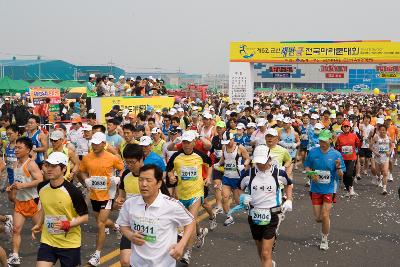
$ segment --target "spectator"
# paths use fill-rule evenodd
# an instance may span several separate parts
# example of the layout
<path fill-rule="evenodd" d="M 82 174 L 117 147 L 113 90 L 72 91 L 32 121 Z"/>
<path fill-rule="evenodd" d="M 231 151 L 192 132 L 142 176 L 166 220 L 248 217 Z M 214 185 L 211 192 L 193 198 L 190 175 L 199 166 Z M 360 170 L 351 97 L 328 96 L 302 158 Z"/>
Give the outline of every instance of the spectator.
<path fill-rule="evenodd" d="M 29 113 L 27 108 L 23 103 L 21 99 L 17 99 L 17 106 L 14 107 L 13 113 L 15 120 L 17 126 L 21 127 L 26 125 L 29 117 Z"/>
<path fill-rule="evenodd" d="M 1 108 L 2 116 L 8 116 L 10 118 L 10 122 L 11 122 L 12 116 L 14 112 L 14 108 L 10 101 L 10 99 L 9 97 L 5 97 L 5 101 Z"/>

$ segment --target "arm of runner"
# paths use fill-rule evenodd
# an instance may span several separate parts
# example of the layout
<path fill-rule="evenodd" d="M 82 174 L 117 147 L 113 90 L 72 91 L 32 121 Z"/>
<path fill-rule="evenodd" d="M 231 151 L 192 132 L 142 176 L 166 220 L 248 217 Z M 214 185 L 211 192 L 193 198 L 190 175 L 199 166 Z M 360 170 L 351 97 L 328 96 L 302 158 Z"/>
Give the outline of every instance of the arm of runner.
<path fill-rule="evenodd" d="M 42 145 L 43 146 L 33 149 L 34 152 L 39 153 L 44 152 L 42 153 L 48 154 L 46 153 L 49 147 L 48 144 L 48 136 L 46 134 L 42 133 L 39 135 L 39 139 Z M 45 156 L 46 158 L 46 155 Z"/>
<path fill-rule="evenodd" d="M 207 138 L 203 137 L 199 139 L 202 141 L 203 145 L 203 149 L 207 151 L 211 150 L 212 145 L 211 144 L 211 143 Z"/>
<path fill-rule="evenodd" d="M 73 151 L 69 149 L 68 148 L 69 160 L 73 163 L 74 167 L 71 171 L 70 173 L 70 177 L 68 178 L 73 178 L 75 174 L 79 171 L 79 167 L 80 163 L 78 155 Z"/>
<path fill-rule="evenodd" d="M 32 182 L 20 184 L 19 187 L 20 188 L 26 188 L 37 187 L 39 183 L 43 181 L 43 175 L 41 171 L 35 162 L 31 161 L 30 161 L 27 166 L 28 170 L 31 175 L 32 179 L 33 179 Z"/>
<path fill-rule="evenodd" d="M 296 148 L 300 146 L 301 141 L 298 133 L 296 132 L 295 131 L 295 136 Z"/>
<path fill-rule="evenodd" d="M 0 172 L 3 172 L 6 166 L 4 161 L 2 160 L 0 160 Z M 6 156 L 5 159 L 6 161 Z"/>
<path fill-rule="evenodd" d="M 171 257 L 172 257 L 177 260 L 181 258 L 183 254 L 185 248 L 194 231 L 195 231 L 196 225 L 195 221 L 194 220 L 189 224 L 184 226 L 184 232 L 182 237 L 180 241 L 176 244 L 171 247 L 170 252 Z"/>
<path fill-rule="evenodd" d="M 39 217 L 37 222 L 31 229 L 32 240 L 36 240 L 36 236 L 34 236 L 42 231 L 42 227 L 44 222 L 44 213 L 43 209 L 41 209 L 38 211 Z"/>
<path fill-rule="evenodd" d="M 242 159 L 244 160 L 244 164 L 242 165 L 244 165 L 246 170 L 250 167 L 251 160 L 248 152 L 245 147 L 244 147 L 241 145 L 239 145 L 239 148 L 241 152 Z"/>

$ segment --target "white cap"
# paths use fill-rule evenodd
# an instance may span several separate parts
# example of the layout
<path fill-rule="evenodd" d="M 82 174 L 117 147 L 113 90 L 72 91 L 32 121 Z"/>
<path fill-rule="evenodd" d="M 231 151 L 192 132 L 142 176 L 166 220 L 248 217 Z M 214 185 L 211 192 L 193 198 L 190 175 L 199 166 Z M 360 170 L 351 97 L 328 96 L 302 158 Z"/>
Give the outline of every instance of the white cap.
<path fill-rule="evenodd" d="M 124 109 L 122 112 L 122 116 L 124 117 L 128 115 L 129 114 L 129 110 L 128 109 Z"/>
<path fill-rule="evenodd" d="M 140 139 L 139 145 L 144 146 L 148 146 L 152 144 L 152 140 L 151 137 L 147 136 L 142 136 Z"/>
<path fill-rule="evenodd" d="M 176 114 L 176 111 L 170 110 L 170 112 L 168 114 L 172 116 Z"/>
<path fill-rule="evenodd" d="M 85 124 L 82 126 L 82 130 L 85 131 L 91 131 L 92 130 L 92 126 L 87 124 Z"/>
<path fill-rule="evenodd" d="M 260 145 L 256 147 L 253 153 L 253 163 L 258 163 L 265 164 L 269 159 L 270 158 L 269 153 L 270 152 L 269 148 L 265 145 Z"/>
<path fill-rule="evenodd" d="M 258 128 L 259 127 L 266 126 L 267 122 L 268 121 L 263 118 L 260 118 L 258 122 L 257 123 Z"/>
<path fill-rule="evenodd" d="M 96 75 L 95 74 L 91 74 L 90 73 L 89 78 L 96 78 Z"/>
<path fill-rule="evenodd" d="M 221 144 L 225 145 L 229 143 L 231 139 L 235 138 L 234 137 L 234 134 L 232 133 L 228 133 L 230 134 L 225 133 L 223 138 L 225 139 L 221 140 Z"/>
<path fill-rule="evenodd" d="M 155 127 L 151 130 L 151 134 L 154 134 L 161 133 L 161 131 L 158 127 Z"/>
<path fill-rule="evenodd" d="M 224 113 L 228 116 L 233 112 L 230 110 L 228 110 Z"/>
<path fill-rule="evenodd" d="M 282 105 L 281 108 L 282 111 L 289 110 L 289 108 L 284 105 Z"/>
<path fill-rule="evenodd" d="M 96 132 L 92 137 L 91 142 L 92 144 L 96 144 L 97 145 L 102 143 L 103 141 L 105 144 L 106 140 L 106 135 L 104 133 L 100 132 Z"/>
<path fill-rule="evenodd" d="M 278 114 L 275 119 L 277 121 L 283 121 L 284 120 L 284 116 L 282 114 Z"/>
<path fill-rule="evenodd" d="M 376 124 L 384 124 L 384 118 L 377 118 L 376 120 Z"/>
<path fill-rule="evenodd" d="M 319 119 L 319 115 L 314 113 L 314 114 L 311 115 L 311 119 L 315 119 L 318 120 Z"/>
<path fill-rule="evenodd" d="M 63 132 L 59 130 L 56 130 L 52 132 L 50 136 L 50 139 L 53 140 L 59 140 L 63 138 L 64 138 L 64 134 Z"/>
<path fill-rule="evenodd" d="M 315 129 L 319 129 L 320 130 L 324 129 L 324 125 L 320 123 L 316 123 L 314 127 Z"/>
<path fill-rule="evenodd" d="M 331 113 L 330 116 L 330 118 L 335 119 L 336 117 L 336 113 Z"/>
<path fill-rule="evenodd" d="M 88 113 L 96 113 L 95 108 L 94 110 L 93 108 L 89 110 Z"/>
<path fill-rule="evenodd" d="M 35 108 L 35 105 L 32 103 L 28 103 L 28 107 L 31 108 Z"/>
<path fill-rule="evenodd" d="M 62 152 L 54 152 L 50 154 L 46 160 L 46 162 L 47 162 L 53 165 L 64 164 L 62 165 L 67 166 L 68 159 L 66 155 Z"/>
<path fill-rule="evenodd" d="M 252 122 L 251 122 L 247 124 L 247 128 L 252 128 L 250 127 L 256 128 L 256 124 Z"/>
<path fill-rule="evenodd" d="M 242 123 L 238 123 L 236 128 L 239 129 L 244 129 L 247 127 Z"/>
<path fill-rule="evenodd" d="M 11 100 L 10 99 L 9 97 L 5 97 L 6 102 L 7 100 Z"/>
<path fill-rule="evenodd" d="M 196 136 L 193 131 L 184 131 L 181 137 L 182 142 L 183 141 L 187 141 L 191 142 L 196 139 Z"/>
<path fill-rule="evenodd" d="M 278 134 L 277 130 L 273 128 L 269 128 L 266 133 L 266 135 L 278 136 Z"/>
<path fill-rule="evenodd" d="M 184 112 L 184 109 L 180 107 L 180 108 L 177 109 L 178 112 Z"/>
<path fill-rule="evenodd" d="M 113 79 L 116 78 L 112 75 L 109 75 L 108 77 L 109 79 Z"/>
<path fill-rule="evenodd" d="M 203 117 L 207 119 L 212 119 L 212 115 L 209 113 L 203 113 Z"/>
<path fill-rule="evenodd" d="M 120 77 L 119 75 L 119 80 L 124 79 L 125 79 L 125 77 L 121 75 Z"/>
<path fill-rule="evenodd" d="M 210 111 L 213 110 L 215 111 L 214 107 L 212 105 L 209 109 Z"/>
<path fill-rule="evenodd" d="M 162 110 L 158 109 L 154 112 L 159 113 L 161 113 L 161 111 Z"/>
<path fill-rule="evenodd" d="M 283 121 L 284 123 L 288 124 L 292 123 L 292 121 L 290 117 L 285 117 Z"/>
<path fill-rule="evenodd" d="M 302 113 L 300 112 L 296 112 L 296 116 L 299 117 L 303 116 L 302 115 Z"/>

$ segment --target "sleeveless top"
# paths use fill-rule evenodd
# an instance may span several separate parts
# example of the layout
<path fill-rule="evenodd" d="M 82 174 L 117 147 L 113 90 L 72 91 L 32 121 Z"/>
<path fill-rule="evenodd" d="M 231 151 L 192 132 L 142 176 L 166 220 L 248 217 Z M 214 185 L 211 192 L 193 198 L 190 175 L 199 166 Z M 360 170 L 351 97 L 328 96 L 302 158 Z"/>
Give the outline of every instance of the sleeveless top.
<path fill-rule="evenodd" d="M 375 145 L 375 149 L 377 150 L 380 155 L 381 159 L 383 157 L 387 157 L 386 153 L 389 152 L 390 148 L 390 140 L 387 134 L 385 138 L 380 138 L 378 134 L 377 137 L 377 142 L 373 145 Z"/>
<path fill-rule="evenodd" d="M 17 161 L 17 159 L 15 153 L 15 148 L 11 148 L 10 145 L 11 144 L 8 144 L 5 150 L 6 160 L 6 166 L 8 169 L 12 169 L 15 168 L 15 164 Z"/>
<path fill-rule="evenodd" d="M 281 139 L 284 143 L 288 144 L 292 144 L 296 143 L 295 134 L 294 130 L 291 130 L 291 133 L 289 134 L 285 131 L 287 130 L 282 129 L 281 134 Z M 294 148 L 287 148 L 292 159 L 293 158 L 296 156 L 296 149 Z"/>
<path fill-rule="evenodd" d="M 42 147 L 42 144 L 39 138 L 40 134 L 41 134 L 41 130 L 39 129 L 32 135 L 32 137 L 30 132 L 27 133 L 27 135 L 32 141 L 33 145 L 33 149 Z M 41 164 L 44 160 L 44 153 L 42 152 L 38 152 L 36 156 L 35 162 L 38 164 Z"/>
<path fill-rule="evenodd" d="M 25 183 L 29 183 L 32 182 L 32 178 L 28 170 L 27 164 L 29 163 L 31 159 L 27 159 L 20 167 L 16 167 L 14 171 L 15 182 Z M 24 188 L 17 190 L 16 195 L 16 199 L 19 201 L 27 201 L 33 199 L 38 198 L 38 194 L 37 189 L 36 187 L 33 187 L 29 188 Z"/>
<path fill-rule="evenodd" d="M 234 150 L 235 151 L 228 153 L 226 147 L 225 147 L 223 152 L 224 160 L 224 176 L 228 178 L 235 178 L 239 180 L 240 176 L 238 168 L 238 160 L 239 158 L 238 149 L 239 146 L 237 144 Z"/>
<path fill-rule="evenodd" d="M 209 130 L 207 131 L 205 131 L 205 127 L 203 125 L 202 129 L 201 127 L 200 136 L 207 138 L 209 140 L 211 140 L 213 136 L 213 132 L 214 126 L 210 126 Z"/>

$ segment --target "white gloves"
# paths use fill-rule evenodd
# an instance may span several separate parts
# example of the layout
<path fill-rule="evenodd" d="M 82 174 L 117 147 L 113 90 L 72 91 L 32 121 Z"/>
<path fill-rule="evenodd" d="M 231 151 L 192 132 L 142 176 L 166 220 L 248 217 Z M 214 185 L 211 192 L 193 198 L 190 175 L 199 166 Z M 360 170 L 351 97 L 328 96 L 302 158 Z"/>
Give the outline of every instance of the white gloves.
<path fill-rule="evenodd" d="M 215 168 L 219 168 L 220 166 L 219 162 L 215 163 L 214 163 L 213 167 Z"/>
<path fill-rule="evenodd" d="M 247 176 L 245 177 L 241 180 L 240 187 L 242 190 L 245 190 L 248 185 L 250 181 L 250 176 Z"/>
<path fill-rule="evenodd" d="M 292 210 L 292 201 L 290 200 L 286 200 L 282 206 L 282 213 L 284 213 L 288 211 L 291 212 Z"/>

